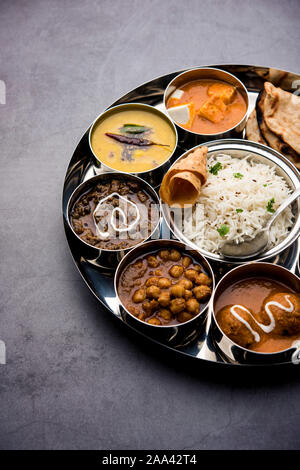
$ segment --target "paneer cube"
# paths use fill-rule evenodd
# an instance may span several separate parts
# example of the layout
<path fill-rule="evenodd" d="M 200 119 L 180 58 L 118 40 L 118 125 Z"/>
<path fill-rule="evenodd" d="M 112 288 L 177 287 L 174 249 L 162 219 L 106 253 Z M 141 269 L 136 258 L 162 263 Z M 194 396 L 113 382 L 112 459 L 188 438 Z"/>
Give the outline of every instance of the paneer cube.
<path fill-rule="evenodd" d="M 221 121 L 224 117 L 226 109 L 227 108 L 225 104 L 219 97 L 213 96 L 211 98 L 204 103 L 201 107 L 198 112 L 201 116 L 209 120 L 214 123 L 217 123 Z"/>
<path fill-rule="evenodd" d="M 236 90 L 234 86 L 227 84 L 220 83 L 216 82 L 209 86 L 208 90 L 207 92 L 210 97 L 215 96 L 220 98 L 225 104 L 229 104 L 232 100 L 235 94 Z"/>

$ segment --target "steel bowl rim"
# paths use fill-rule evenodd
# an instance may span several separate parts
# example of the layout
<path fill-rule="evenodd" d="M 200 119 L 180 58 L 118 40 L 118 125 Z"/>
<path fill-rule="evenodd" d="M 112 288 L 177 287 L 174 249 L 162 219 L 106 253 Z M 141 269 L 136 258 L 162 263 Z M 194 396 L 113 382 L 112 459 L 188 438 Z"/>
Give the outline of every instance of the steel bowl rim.
<path fill-rule="evenodd" d="M 220 279 L 216 285 L 211 297 L 210 308 L 210 312 L 217 327 L 221 334 L 236 347 L 241 349 L 245 352 L 257 355 L 257 357 L 269 357 L 280 354 L 284 353 L 290 350 L 295 349 L 295 346 L 291 345 L 291 346 L 285 349 L 278 351 L 273 352 L 269 352 L 254 351 L 241 346 L 235 342 L 225 334 L 219 325 L 215 314 L 214 303 L 217 290 L 221 283 L 230 275 L 234 272 L 238 270 L 254 264 L 265 265 L 272 265 L 276 269 L 286 271 L 290 275 L 296 278 L 300 283 L 300 277 L 295 274 L 288 269 L 281 265 L 277 265 L 272 263 L 257 261 L 252 261 L 247 263 L 237 266 L 229 271 Z M 300 334 L 299 337 L 300 340 Z"/>
<path fill-rule="evenodd" d="M 165 89 L 163 97 L 163 103 L 166 110 L 170 119 L 183 131 L 191 134 L 195 136 L 199 136 L 205 138 L 220 136 L 228 133 L 239 127 L 247 117 L 249 110 L 250 103 L 248 90 L 245 86 L 241 81 L 241 80 L 231 73 L 221 69 L 214 67 L 208 67 L 204 66 L 202 67 L 197 67 L 186 70 L 180 73 L 171 80 Z M 202 133 L 198 133 L 185 128 L 175 121 L 169 116 L 168 109 L 166 105 L 166 95 L 169 88 L 175 80 L 191 71 L 195 70 L 212 70 L 224 73 L 225 75 L 230 76 L 237 80 L 241 86 L 247 98 L 246 110 L 239 122 L 230 128 L 224 130 L 220 132 L 207 134 Z"/>
<path fill-rule="evenodd" d="M 88 133 L 88 137 L 89 147 L 91 152 L 95 158 L 99 163 L 107 168 L 112 171 L 128 174 L 138 175 L 147 174 L 159 169 L 169 161 L 172 157 L 177 149 L 178 145 L 178 133 L 175 125 L 171 118 L 167 114 L 151 105 L 145 103 L 137 102 L 129 102 L 127 103 L 123 103 L 112 106 L 106 109 L 96 117 L 90 126 Z M 125 107 L 129 106 L 145 108 L 149 108 L 158 114 L 161 114 L 168 122 L 172 128 L 175 134 L 175 143 L 174 148 L 172 152 L 167 159 L 158 166 L 151 169 L 145 171 L 133 172 L 123 172 L 119 170 L 113 168 L 102 162 L 100 158 L 97 156 L 93 150 L 91 142 L 91 136 L 94 128 L 97 123 L 105 114 L 118 108 Z"/>
<path fill-rule="evenodd" d="M 92 177 L 87 180 L 81 182 L 72 192 L 68 200 L 66 211 L 67 219 L 68 226 L 80 242 L 84 243 L 87 247 L 92 248 L 100 252 L 113 253 L 128 252 L 137 247 L 143 244 L 147 239 L 152 237 L 160 225 L 161 221 L 162 210 L 161 203 L 159 196 L 154 188 L 145 180 L 138 176 L 134 174 L 127 173 L 121 172 L 106 172 L 99 174 Z M 137 178 L 141 182 L 147 186 L 155 194 L 157 199 L 156 203 L 158 207 L 158 221 L 151 233 L 148 237 L 136 245 L 134 245 L 131 247 L 115 250 L 111 250 L 103 248 L 96 247 L 86 242 L 82 239 L 76 233 L 73 228 L 70 219 L 70 203 L 76 191 L 80 191 L 81 187 L 96 180 L 107 176 L 117 177 L 120 176 Z"/>
<path fill-rule="evenodd" d="M 208 312 L 211 304 L 211 300 L 215 289 L 215 276 L 212 268 L 208 260 L 197 250 L 195 250 L 202 260 L 203 259 L 207 264 L 212 280 L 212 292 L 210 297 L 206 305 L 196 316 L 185 322 L 176 324 L 168 325 L 153 325 L 143 321 L 139 319 L 129 312 L 123 304 L 118 293 L 117 285 L 117 279 L 120 271 L 122 267 L 122 264 L 126 262 L 126 258 L 133 255 L 133 250 L 139 246 L 136 246 L 125 255 L 119 263 L 116 269 L 114 277 L 114 287 L 116 296 L 118 301 L 120 305 L 131 318 L 133 318 L 141 324 L 146 326 L 150 328 L 154 327 L 160 329 L 164 328 L 165 329 L 180 328 L 185 326 L 193 322 L 201 316 Z M 186 251 L 186 244 L 179 240 L 163 239 L 158 239 L 156 240 L 150 240 L 144 243 L 143 246 L 147 247 L 150 243 L 153 244 L 158 244 L 161 242 L 167 242 L 170 244 L 180 245 L 182 249 Z M 144 255 L 146 255 L 146 248 Z"/>
<path fill-rule="evenodd" d="M 293 226 L 296 231 L 287 244 L 285 243 L 286 239 L 281 242 L 272 248 L 270 249 L 276 252 L 267 254 L 270 250 L 265 252 L 264 256 L 256 259 L 246 260 L 241 259 L 237 260 L 226 258 L 216 253 L 209 252 L 195 245 L 195 243 L 185 237 L 181 231 L 176 226 L 169 216 L 170 208 L 166 203 L 162 203 L 162 213 L 165 221 L 169 229 L 173 234 L 177 238 L 184 243 L 189 245 L 194 249 L 199 251 L 202 255 L 211 260 L 220 262 L 221 263 L 229 263 L 233 265 L 247 264 L 249 262 L 257 262 L 265 260 L 274 256 L 278 255 L 290 246 L 299 237 L 300 227 L 300 208 L 298 208 L 298 224 Z M 199 147 L 204 146 L 208 146 L 208 153 L 213 152 L 222 152 L 222 148 L 215 150 L 210 150 L 210 147 L 225 145 L 232 145 L 251 146 L 254 154 L 256 148 L 260 149 L 269 154 L 267 157 L 256 152 L 259 155 L 270 160 L 275 165 L 279 166 L 272 158 L 272 153 L 288 167 L 293 171 L 293 176 L 298 179 L 298 183 L 300 186 L 300 176 L 297 169 L 291 161 L 275 150 L 265 145 L 242 139 L 218 139 L 199 144 L 188 150 L 178 157 L 171 166 L 170 169 L 181 159 L 185 157 Z M 224 153 L 227 150 L 240 150 L 245 151 L 248 149 L 233 148 L 229 148 L 224 147 Z M 289 176 L 286 168 L 280 167 L 285 174 Z M 274 250 L 279 246 L 283 244 L 285 245 L 279 250 Z M 296 225 L 299 225 L 298 231 L 295 229 Z"/>

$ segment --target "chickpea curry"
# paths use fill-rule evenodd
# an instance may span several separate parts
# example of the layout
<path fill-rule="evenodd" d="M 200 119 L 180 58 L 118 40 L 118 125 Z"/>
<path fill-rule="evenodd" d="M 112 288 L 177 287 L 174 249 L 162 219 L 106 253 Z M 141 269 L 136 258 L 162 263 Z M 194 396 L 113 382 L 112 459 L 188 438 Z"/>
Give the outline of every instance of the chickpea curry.
<path fill-rule="evenodd" d="M 118 291 L 119 297 L 126 309 L 138 319 L 153 325 L 176 325 L 190 320 L 200 313 L 210 297 L 212 280 L 191 257 L 181 253 L 175 249 L 163 249 L 143 257 L 128 265 L 122 273 L 119 280 Z"/>

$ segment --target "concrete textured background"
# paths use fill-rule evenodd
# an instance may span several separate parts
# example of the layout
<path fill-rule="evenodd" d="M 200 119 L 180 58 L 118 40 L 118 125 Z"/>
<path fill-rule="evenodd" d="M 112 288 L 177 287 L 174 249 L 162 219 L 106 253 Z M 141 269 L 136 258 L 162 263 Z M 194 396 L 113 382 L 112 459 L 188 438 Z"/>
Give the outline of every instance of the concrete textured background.
<path fill-rule="evenodd" d="M 300 72 L 299 38 L 300 5 L 298 0 L 254 0 L 250 1 L 234 0 L 165 0 L 33 1 L 0 0 L 0 79 L 6 83 L 6 105 L 0 105 L 1 150 L 0 163 L 0 244 L 1 248 L 0 277 L 0 337 L 7 346 L 7 365 L 0 365 L 0 449 L 297 449 L 300 443 L 300 389 L 299 370 L 245 371 L 205 367 L 196 362 L 183 363 L 173 356 L 144 344 L 102 309 L 82 281 L 72 261 L 65 238 L 61 214 L 61 194 L 66 168 L 79 138 L 99 112 L 127 91 L 157 76 L 192 66 L 214 63 L 237 63 L 267 65 Z"/>

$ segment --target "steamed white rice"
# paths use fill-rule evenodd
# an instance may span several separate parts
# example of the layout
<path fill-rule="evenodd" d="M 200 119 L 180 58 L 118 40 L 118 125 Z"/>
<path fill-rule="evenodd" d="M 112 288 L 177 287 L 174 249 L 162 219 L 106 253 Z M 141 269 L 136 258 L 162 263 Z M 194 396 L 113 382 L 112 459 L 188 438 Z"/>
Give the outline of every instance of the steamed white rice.
<path fill-rule="evenodd" d="M 268 202 L 274 198 L 274 202 L 271 206 L 275 211 L 291 192 L 284 179 L 275 173 L 275 166 L 271 167 L 265 164 L 254 162 L 250 155 L 244 158 L 235 158 L 225 154 L 217 154 L 208 158 L 207 163 L 208 170 L 220 161 L 222 167 L 216 176 L 208 171 L 207 183 L 201 188 L 201 194 L 192 210 L 185 210 L 183 232 L 186 237 L 203 249 L 217 254 L 225 241 L 234 240 L 239 243 L 243 241 L 245 236 L 253 238 L 266 224 L 272 215 L 267 209 Z M 287 235 L 288 230 L 293 224 L 293 215 L 291 209 L 287 208 L 277 219 L 271 227 L 270 240 L 273 246 L 279 244 Z M 228 233 L 222 236 L 218 231 L 224 225 L 229 228 Z M 238 178 L 233 175 L 238 173 L 244 177 Z"/>

